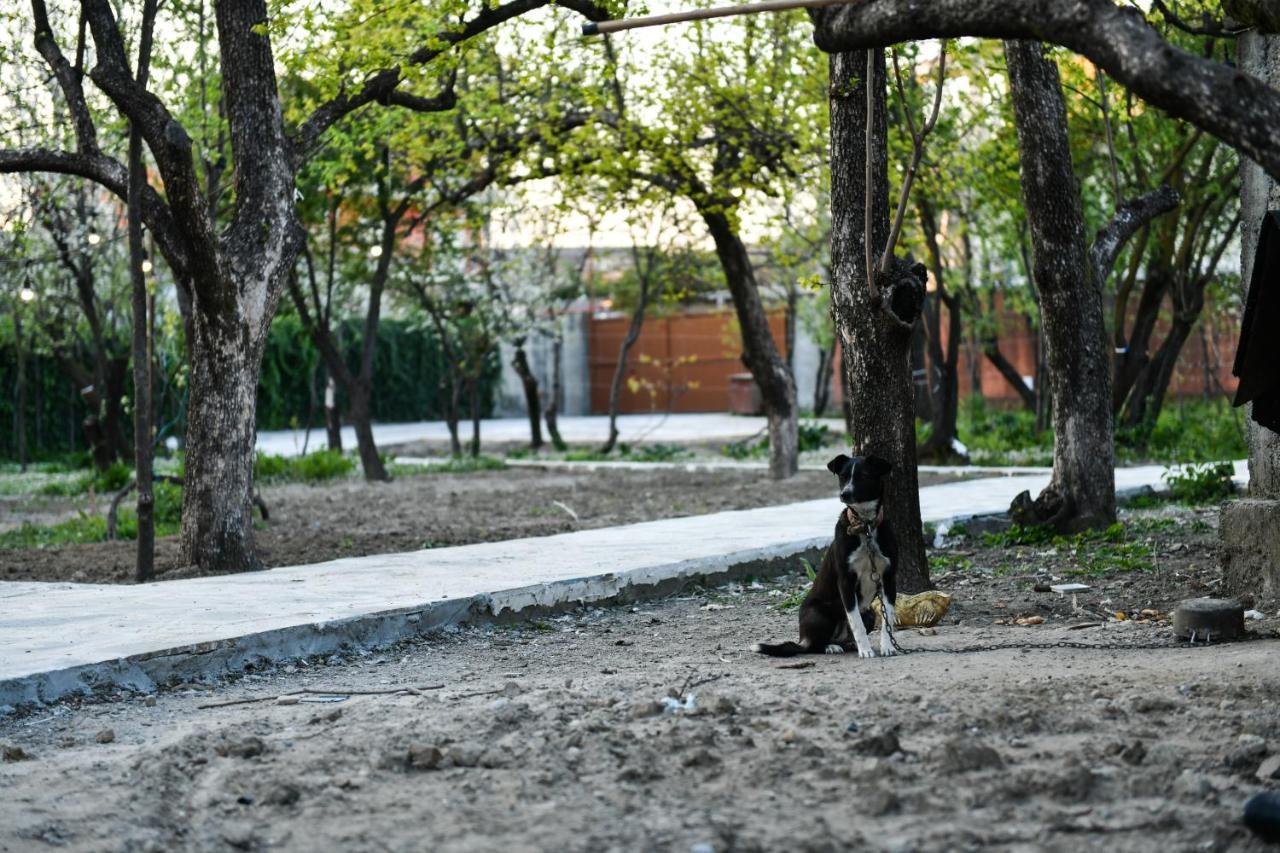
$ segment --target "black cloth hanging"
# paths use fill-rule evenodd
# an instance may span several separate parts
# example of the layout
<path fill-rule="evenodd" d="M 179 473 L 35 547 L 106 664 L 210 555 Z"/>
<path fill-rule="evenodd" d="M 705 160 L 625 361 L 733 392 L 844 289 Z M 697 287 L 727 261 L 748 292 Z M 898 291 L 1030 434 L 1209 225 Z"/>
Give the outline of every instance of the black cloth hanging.
<path fill-rule="evenodd" d="M 1252 419 L 1269 430 L 1280 433 L 1280 211 L 1275 210 L 1265 213 L 1260 231 L 1245 308 L 1241 335 L 1232 371 L 1240 379 L 1233 406 L 1253 402 Z"/>

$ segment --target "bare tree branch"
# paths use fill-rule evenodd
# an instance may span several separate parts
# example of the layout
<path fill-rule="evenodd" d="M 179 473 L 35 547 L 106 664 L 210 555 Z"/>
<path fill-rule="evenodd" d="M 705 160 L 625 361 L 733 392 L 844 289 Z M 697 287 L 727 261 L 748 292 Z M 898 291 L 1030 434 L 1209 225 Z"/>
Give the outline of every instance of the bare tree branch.
<path fill-rule="evenodd" d="M 1232 66 L 1186 52 L 1165 41 L 1136 8 L 1119 6 L 1110 0 L 940 0 L 928 2 L 900 2 L 896 0 L 867 0 L 815 12 L 815 41 L 824 51 L 843 52 L 931 38 L 968 36 L 1045 41 L 1064 46 L 1090 59 L 1145 101 L 1218 137 L 1258 162 L 1271 177 L 1280 180 L 1280 137 L 1274 131 L 1280 124 L 1280 92 Z"/>
<path fill-rule="evenodd" d="M 1168 186 L 1161 186 L 1138 198 L 1122 204 L 1116 211 L 1110 222 L 1099 231 L 1089 251 L 1089 258 L 1095 286 L 1101 288 L 1109 276 L 1122 247 L 1138 230 L 1155 218 L 1176 208 L 1180 201 L 1178 193 Z"/>
<path fill-rule="evenodd" d="M 0 150 L 0 173 L 44 172 L 69 175 L 84 178 L 100 185 L 122 200 L 127 198 L 128 173 L 123 163 L 103 154 L 75 153 L 52 149 L 29 148 L 23 149 Z M 169 264 L 177 276 L 184 277 L 190 261 L 172 212 L 154 189 L 148 187 L 142 198 L 143 220 L 156 239 Z"/>

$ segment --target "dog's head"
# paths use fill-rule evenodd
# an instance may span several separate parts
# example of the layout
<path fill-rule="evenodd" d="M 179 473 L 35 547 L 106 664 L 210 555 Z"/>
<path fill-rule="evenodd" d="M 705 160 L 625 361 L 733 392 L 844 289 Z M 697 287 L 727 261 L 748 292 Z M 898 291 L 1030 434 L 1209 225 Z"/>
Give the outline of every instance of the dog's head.
<path fill-rule="evenodd" d="M 844 504 L 856 507 L 861 506 L 865 508 L 878 502 L 883 496 L 883 479 L 892 469 L 891 463 L 884 459 L 874 455 L 850 457 L 844 454 L 840 454 L 829 462 L 827 468 L 839 478 L 839 497 Z"/>

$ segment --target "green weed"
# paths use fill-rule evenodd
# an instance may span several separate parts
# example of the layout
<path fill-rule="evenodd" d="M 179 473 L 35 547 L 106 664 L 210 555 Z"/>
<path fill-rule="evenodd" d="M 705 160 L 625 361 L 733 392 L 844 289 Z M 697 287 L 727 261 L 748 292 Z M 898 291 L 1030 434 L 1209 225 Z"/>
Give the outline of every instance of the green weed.
<path fill-rule="evenodd" d="M 260 483 L 283 482 L 322 482 L 346 476 L 354 470 L 355 465 L 352 459 L 335 450 L 325 449 L 297 457 L 286 457 L 258 452 L 255 458 L 254 469 L 255 481 Z"/>
<path fill-rule="evenodd" d="M 1189 504 L 1217 503 L 1231 496 L 1235 489 L 1233 480 L 1234 466 L 1229 462 L 1197 464 L 1193 463 L 1172 468 L 1164 473 L 1163 478 L 1169 486 L 1170 497 L 1176 501 Z"/>

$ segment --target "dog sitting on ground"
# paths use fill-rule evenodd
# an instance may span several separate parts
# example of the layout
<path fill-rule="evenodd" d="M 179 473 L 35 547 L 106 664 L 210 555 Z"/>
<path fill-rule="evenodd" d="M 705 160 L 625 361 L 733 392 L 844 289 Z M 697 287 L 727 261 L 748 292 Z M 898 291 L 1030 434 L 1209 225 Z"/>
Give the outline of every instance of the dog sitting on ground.
<path fill-rule="evenodd" d="M 839 496 L 845 507 L 837 523 L 833 542 L 826 552 L 820 568 L 799 611 L 799 642 L 754 645 L 753 651 L 778 658 L 810 653 L 842 653 L 855 648 L 860 658 L 875 657 L 869 636 L 875 625 L 874 597 L 881 596 L 884 626 L 895 625 L 897 543 L 883 508 L 884 479 L 893 466 L 877 456 L 851 457 L 841 454 L 826 466 L 839 478 Z M 880 656 L 896 654 L 890 627 L 880 628 Z"/>

